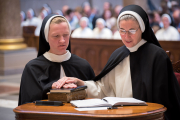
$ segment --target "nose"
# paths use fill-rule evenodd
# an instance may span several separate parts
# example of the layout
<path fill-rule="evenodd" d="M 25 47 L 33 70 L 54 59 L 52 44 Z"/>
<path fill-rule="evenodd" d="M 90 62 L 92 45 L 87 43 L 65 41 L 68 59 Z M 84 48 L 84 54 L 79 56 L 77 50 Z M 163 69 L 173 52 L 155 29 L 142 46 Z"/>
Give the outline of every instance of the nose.
<path fill-rule="evenodd" d="M 59 42 L 63 43 L 65 40 L 63 36 L 61 36 L 59 40 Z"/>
<path fill-rule="evenodd" d="M 125 34 L 125 38 L 129 38 L 130 37 L 129 32 L 126 32 Z"/>

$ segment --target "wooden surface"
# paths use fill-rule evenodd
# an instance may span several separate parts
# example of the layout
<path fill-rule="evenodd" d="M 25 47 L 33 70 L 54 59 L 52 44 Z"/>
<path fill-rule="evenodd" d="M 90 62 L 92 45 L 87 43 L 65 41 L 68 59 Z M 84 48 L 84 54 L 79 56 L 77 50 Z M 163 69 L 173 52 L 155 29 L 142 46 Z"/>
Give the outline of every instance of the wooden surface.
<path fill-rule="evenodd" d="M 97 75 L 101 72 L 108 60 L 113 51 L 114 51 L 118 48 L 124 45 L 121 40 L 107 39 L 89 39 L 75 38 L 71 38 L 71 53 L 78 55 L 80 57 L 85 59 L 89 62 L 93 69 L 96 75 Z M 171 55 L 170 56 L 171 61 L 172 59 L 172 63 L 174 63 L 179 60 L 180 60 L 180 41 L 159 41 L 159 42 L 164 50 L 166 51 L 170 51 Z M 25 41 L 29 47 L 35 47 L 38 51 L 39 47 L 39 37 L 30 35 L 25 35 L 24 37 Z"/>
<path fill-rule="evenodd" d="M 178 61 L 177 62 L 172 64 L 173 66 L 173 71 L 179 73 L 180 73 L 180 60 Z"/>
<path fill-rule="evenodd" d="M 127 106 L 119 107 L 118 109 L 104 110 L 81 111 L 78 111 L 74 109 L 75 107 L 71 106 L 71 104 L 66 102 L 64 106 L 37 106 L 33 103 L 28 103 L 17 107 L 13 110 L 15 113 L 16 120 L 36 120 L 34 119 L 43 120 L 92 120 L 111 120 L 115 119 L 126 120 L 158 120 L 163 120 L 163 116 L 166 109 L 163 105 L 152 103 L 148 103 L 148 106 Z"/>
<path fill-rule="evenodd" d="M 23 26 L 23 36 L 30 35 L 32 35 L 33 37 L 36 27 L 37 26 Z"/>

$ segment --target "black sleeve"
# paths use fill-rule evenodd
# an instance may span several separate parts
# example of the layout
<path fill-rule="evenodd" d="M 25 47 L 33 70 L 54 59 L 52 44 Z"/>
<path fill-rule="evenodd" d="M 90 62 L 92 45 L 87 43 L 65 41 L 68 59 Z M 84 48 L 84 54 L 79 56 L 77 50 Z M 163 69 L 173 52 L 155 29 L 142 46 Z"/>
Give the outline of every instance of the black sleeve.
<path fill-rule="evenodd" d="M 175 76 L 173 71 L 171 62 L 168 57 L 166 53 L 163 51 L 158 51 L 159 53 L 156 57 L 154 66 L 153 79 L 153 92 L 154 94 L 153 101 L 157 103 L 163 104 L 167 109 L 167 110 L 165 113 L 165 117 L 166 119 L 175 120 L 180 120 L 180 88 L 177 80 Z"/>
<path fill-rule="evenodd" d="M 92 68 L 88 62 L 87 68 L 88 68 L 87 74 L 86 72 L 87 76 L 87 80 L 92 80 L 95 76 L 95 74 Z"/>
<path fill-rule="evenodd" d="M 43 91 L 41 86 L 40 85 L 37 81 L 37 75 L 36 77 L 34 73 L 33 72 L 33 70 L 32 72 L 27 64 L 23 72 L 21 80 L 20 89 L 19 96 L 19 100 L 18 105 L 24 104 L 30 102 L 32 102 L 36 100 L 40 100 L 42 99 L 42 95 Z"/>
<path fill-rule="evenodd" d="M 60 68 L 55 66 L 53 67 L 49 65 L 39 64 L 38 65 L 34 63 L 37 63 L 37 61 L 34 61 L 33 64 L 28 63 L 25 67 L 25 68 L 22 75 L 20 88 L 19 97 L 19 101 L 18 105 L 20 105 L 29 102 L 34 102 L 32 101 L 47 99 L 47 93 L 51 88 L 52 84 L 59 79 L 60 76 L 59 71 Z"/>

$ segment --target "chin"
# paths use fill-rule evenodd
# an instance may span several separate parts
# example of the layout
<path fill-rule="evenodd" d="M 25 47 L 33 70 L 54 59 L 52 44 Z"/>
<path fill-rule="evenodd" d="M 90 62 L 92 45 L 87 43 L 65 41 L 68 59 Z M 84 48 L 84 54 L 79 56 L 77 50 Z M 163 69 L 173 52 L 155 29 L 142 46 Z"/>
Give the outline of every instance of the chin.
<path fill-rule="evenodd" d="M 134 47 L 132 46 L 126 45 L 128 46 L 125 46 L 129 48 Z"/>
<path fill-rule="evenodd" d="M 62 55 L 66 53 L 66 50 L 65 50 L 58 52 L 58 53 Z"/>
<path fill-rule="evenodd" d="M 123 45 L 127 46 L 126 47 L 130 48 L 134 45 L 128 44 L 127 43 Z"/>

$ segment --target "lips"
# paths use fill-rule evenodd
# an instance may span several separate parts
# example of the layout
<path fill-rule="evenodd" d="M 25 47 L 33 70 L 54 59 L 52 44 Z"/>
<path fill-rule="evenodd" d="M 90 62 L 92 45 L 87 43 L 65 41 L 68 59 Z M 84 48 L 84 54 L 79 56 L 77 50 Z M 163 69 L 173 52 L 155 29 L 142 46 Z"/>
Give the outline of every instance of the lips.
<path fill-rule="evenodd" d="M 66 45 L 64 45 L 59 45 L 59 47 L 62 47 Z"/>
<path fill-rule="evenodd" d="M 125 41 L 128 43 L 133 42 L 131 41 Z"/>

